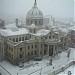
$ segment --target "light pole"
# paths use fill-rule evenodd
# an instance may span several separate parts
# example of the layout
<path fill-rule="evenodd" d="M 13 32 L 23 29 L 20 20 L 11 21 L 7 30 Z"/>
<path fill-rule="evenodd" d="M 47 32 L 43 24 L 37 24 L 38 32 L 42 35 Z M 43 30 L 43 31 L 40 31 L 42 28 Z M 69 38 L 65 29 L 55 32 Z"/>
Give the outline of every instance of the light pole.
<path fill-rule="evenodd" d="M 41 73 L 42 69 L 42 65 L 41 64 L 40 75 L 43 75 Z"/>

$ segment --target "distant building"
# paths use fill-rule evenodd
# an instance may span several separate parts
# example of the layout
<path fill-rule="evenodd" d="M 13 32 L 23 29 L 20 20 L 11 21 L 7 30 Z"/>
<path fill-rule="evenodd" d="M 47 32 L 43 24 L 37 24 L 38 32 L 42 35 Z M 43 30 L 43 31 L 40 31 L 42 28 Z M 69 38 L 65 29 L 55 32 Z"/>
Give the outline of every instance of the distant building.
<path fill-rule="evenodd" d="M 71 28 L 69 32 L 70 44 L 70 46 L 75 47 L 75 26 Z"/>
<path fill-rule="evenodd" d="M 0 28 L 3 28 L 5 25 L 5 21 L 4 21 L 0 19 Z"/>
<path fill-rule="evenodd" d="M 36 57 L 43 57 L 45 55 L 53 56 L 57 55 L 60 50 L 64 49 L 68 49 L 68 37 L 67 33 L 66 33 L 62 31 L 57 28 L 52 28 L 48 29 L 44 26 L 42 25 L 44 25 L 43 21 L 44 17 L 43 19 L 43 13 L 38 9 L 37 5 L 36 0 L 35 0 L 34 7 L 29 11 L 28 11 L 26 19 L 26 25 L 25 27 L 21 27 L 19 28 L 18 26 L 19 22 L 18 24 L 18 19 L 16 19 L 16 23 L 14 24 L 8 25 L 4 27 L 7 29 L 2 29 L 0 30 L 1 36 L 0 34 L 0 39 L 3 43 L 3 45 L 1 45 L 0 50 L 1 51 L 3 51 L 2 55 L 3 53 L 5 57 L 5 58 L 11 62 L 12 64 L 17 65 L 22 62 L 25 62 L 31 59 L 34 59 Z"/>

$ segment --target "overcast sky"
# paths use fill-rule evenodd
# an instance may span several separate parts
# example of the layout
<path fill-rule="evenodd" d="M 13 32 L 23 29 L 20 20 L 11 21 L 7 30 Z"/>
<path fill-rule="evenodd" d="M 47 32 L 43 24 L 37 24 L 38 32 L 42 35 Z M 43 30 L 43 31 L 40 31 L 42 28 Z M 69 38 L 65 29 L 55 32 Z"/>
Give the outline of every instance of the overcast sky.
<path fill-rule="evenodd" d="M 44 15 L 52 15 L 57 17 L 72 18 L 74 17 L 74 0 L 37 0 L 37 4 L 38 8 L 42 11 Z M 31 9 L 34 4 L 34 1 L 36 0 L 0 0 L 0 14 L 8 15 L 11 14 L 9 15 L 22 16 L 20 15 L 25 16 L 26 16 L 26 13 L 29 12 L 27 11 Z"/>

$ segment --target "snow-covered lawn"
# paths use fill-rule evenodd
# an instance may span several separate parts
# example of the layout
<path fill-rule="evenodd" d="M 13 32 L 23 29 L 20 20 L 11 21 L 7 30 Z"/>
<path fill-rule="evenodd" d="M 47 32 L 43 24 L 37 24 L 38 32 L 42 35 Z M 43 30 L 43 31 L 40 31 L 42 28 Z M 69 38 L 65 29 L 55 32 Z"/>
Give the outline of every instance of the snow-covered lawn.
<path fill-rule="evenodd" d="M 25 63 L 23 68 L 19 68 L 18 66 L 14 66 L 8 62 L 6 61 L 0 62 L 0 66 L 1 65 L 12 75 L 40 75 L 41 72 L 41 75 L 48 75 L 51 71 L 55 70 L 69 62 L 73 60 L 75 60 L 75 48 L 69 48 L 71 49 L 70 56 L 69 60 L 68 61 L 67 55 L 67 51 L 63 52 L 58 55 L 58 58 L 57 56 L 54 58 L 53 59 L 52 65 L 49 65 L 49 56 L 42 59 L 44 60 L 40 61 L 30 61 L 26 63 Z M 5 74 L 2 75 L 8 75 L 6 71 L 3 71 L 1 67 L 0 68 L 0 72 Z M 31 63 L 31 66 L 26 68 L 26 65 L 30 65 Z M 37 65 L 37 63 L 38 63 L 38 64 Z M 53 69 L 53 67 L 54 67 L 54 68 Z"/>

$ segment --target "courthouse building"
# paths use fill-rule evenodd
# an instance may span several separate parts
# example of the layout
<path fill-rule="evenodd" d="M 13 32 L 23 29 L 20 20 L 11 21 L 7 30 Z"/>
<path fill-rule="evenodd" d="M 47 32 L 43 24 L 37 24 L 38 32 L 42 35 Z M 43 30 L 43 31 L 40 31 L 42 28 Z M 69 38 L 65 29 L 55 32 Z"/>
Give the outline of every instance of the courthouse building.
<path fill-rule="evenodd" d="M 1 58 L 0 59 L 5 57 L 7 61 L 8 59 L 12 64 L 17 65 L 21 62 L 25 62 L 31 59 L 34 59 L 36 57 L 42 57 L 46 55 L 53 56 L 58 55 L 58 53 L 59 51 L 64 49 L 68 49 L 68 37 L 67 33 L 64 32 L 58 28 L 54 27 L 48 28 L 44 26 L 43 22 L 44 24 L 43 19 L 44 19 L 43 14 L 41 11 L 41 10 L 38 9 L 36 0 L 35 0 L 34 5 L 32 8 L 32 9 L 29 10 L 26 17 L 26 25 L 24 26 L 21 24 L 20 26 L 17 18 L 16 21 L 14 24 L 7 25 L 2 29 L 1 27 L 0 32 L 0 54 Z"/>

